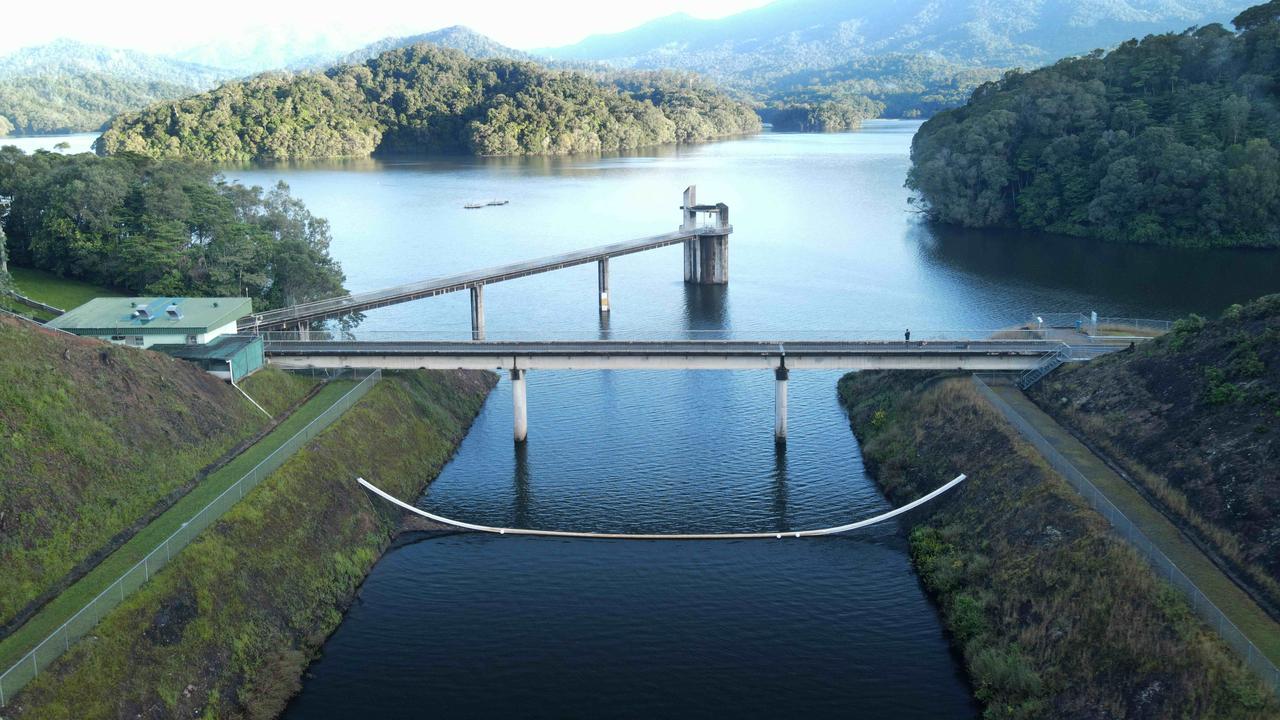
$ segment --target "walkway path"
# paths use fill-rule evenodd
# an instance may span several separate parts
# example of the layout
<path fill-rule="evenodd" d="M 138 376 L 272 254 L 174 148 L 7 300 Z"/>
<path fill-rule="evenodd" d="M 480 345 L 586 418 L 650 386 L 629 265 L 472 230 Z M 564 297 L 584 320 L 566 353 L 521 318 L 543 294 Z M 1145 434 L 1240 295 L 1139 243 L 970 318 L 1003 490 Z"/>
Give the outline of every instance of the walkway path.
<path fill-rule="evenodd" d="M 1150 504 L 1143 496 L 1088 448 L 1037 406 L 1015 386 L 992 382 L 990 389 L 1075 467 L 1194 583 L 1273 663 L 1280 664 L 1280 627 L 1232 580 L 1164 515 Z"/>
<path fill-rule="evenodd" d="M 148 554 L 205 506 L 330 407 L 355 385 L 354 381 L 341 380 L 328 383 L 267 435 L 218 470 L 208 476 L 188 493 L 95 567 L 52 600 L 30 619 L 0 643 L 0 672 L 6 670 Z"/>

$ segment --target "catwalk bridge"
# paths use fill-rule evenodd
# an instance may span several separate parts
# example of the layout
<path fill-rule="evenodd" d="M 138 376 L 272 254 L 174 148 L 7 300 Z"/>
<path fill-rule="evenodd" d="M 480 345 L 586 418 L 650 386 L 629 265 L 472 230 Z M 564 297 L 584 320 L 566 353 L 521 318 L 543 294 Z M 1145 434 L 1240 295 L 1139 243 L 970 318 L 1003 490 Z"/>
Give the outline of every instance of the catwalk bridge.
<path fill-rule="evenodd" d="M 601 313 L 609 313 L 609 259 L 678 244 L 684 244 L 684 280 L 689 283 L 716 285 L 728 283 L 728 239 L 733 227 L 728 223 L 728 208 L 725 204 L 696 205 L 696 188 L 691 186 L 684 191 L 682 207 L 683 221 L 680 228 L 672 232 L 559 254 L 542 258 L 429 279 L 388 288 L 305 303 L 250 315 L 239 322 L 239 331 L 246 332 L 292 329 L 305 332 L 312 323 L 374 309 L 465 290 L 471 294 L 472 339 L 483 340 L 485 332 L 483 289 L 486 285 L 591 263 L 598 265 L 599 307 Z"/>
<path fill-rule="evenodd" d="M 249 316 L 240 322 L 240 331 L 263 335 L 265 351 L 273 364 L 283 368 L 496 369 L 509 371 L 513 389 L 515 441 L 527 439 L 526 372 L 533 370 L 770 370 L 775 376 L 775 440 L 785 444 L 787 433 L 787 382 L 792 370 L 855 370 L 896 369 L 1024 372 L 1031 382 L 1064 362 L 1085 359 L 1120 348 L 1100 341 L 1070 345 L 1041 333 L 982 333 L 917 342 L 874 340 L 688 340 L 623 342 L 606 340 L 575 342 L 486 342 L 484 329 L 483 286 L 588 263 L 598 264 L 600 313 L 609 313 L 609 259 L 677 244 L 684 245 L 684 278 L 687 283 L 718 285 L 728 283 L 728 242 L 731 231 L 726 204 L 697 205 L 694 185 L 684 190 L 681 227 L 673 232 L 372 291 L 301 304 Z M 327 333 L 312 330 L 323 321 L 369 310 L 462 290 L 471 293 L 471 341 L 394 340 L 388 341 L 325 340 Z"/>

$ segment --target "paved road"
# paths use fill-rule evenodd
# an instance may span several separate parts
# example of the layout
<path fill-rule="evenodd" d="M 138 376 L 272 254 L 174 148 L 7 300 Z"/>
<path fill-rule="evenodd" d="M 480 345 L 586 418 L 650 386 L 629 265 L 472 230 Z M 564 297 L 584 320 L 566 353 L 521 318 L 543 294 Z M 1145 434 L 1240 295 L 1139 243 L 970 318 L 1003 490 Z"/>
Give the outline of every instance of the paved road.
<path fill-rule="evenodd" d="M 753 369 L 784 367 L 795 369 L 870 369 L 874 368 L 1015 370 L 1032 368 L 1063 347 L 1061 342 L 993 340 L 904 342 L 900 341 L 788 341 L 681 341 L 472 342 L 439 341 L 369 342 L 267 342 L 265 350 L 275 364 L 292 367 L 374 367 L 397 368 L 488 367 L 542 369 Z M 1100 349 L 1115 351 L 1115 346 Z"/>

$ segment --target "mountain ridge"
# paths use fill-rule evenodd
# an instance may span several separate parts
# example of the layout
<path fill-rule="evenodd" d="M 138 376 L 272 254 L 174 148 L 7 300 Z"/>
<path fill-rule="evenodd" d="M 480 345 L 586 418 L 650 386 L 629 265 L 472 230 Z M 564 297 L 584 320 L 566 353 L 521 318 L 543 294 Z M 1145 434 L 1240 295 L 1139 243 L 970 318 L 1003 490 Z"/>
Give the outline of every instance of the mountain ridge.
<path fill-rule="evenodd" d="M 1182 30 L 1189 26 L 1226 21 L 1249 3 L 1217 0 L 1194 4 L 1178 0 L 1012 0 L 998 5 L 980 0 L 959 3 L 934 0 L 909 0 L 888 6 L 869 0 L 783 0 L 716 20 L 699 19 L 680 14 L 665 16 L 620 33 L 591 36 L 572 45 L 537 50 L 538 54 L 558 60 L 595 60 L 632 68 L 671 67 L 701 72 L 720 80 L 752 81 L 789 71 L 826 68 L 863 57 L 889 53 L 936 55 L 950 62 L 971 66 L 1006 67 L 1041 64 L 1153 33 Z"/>

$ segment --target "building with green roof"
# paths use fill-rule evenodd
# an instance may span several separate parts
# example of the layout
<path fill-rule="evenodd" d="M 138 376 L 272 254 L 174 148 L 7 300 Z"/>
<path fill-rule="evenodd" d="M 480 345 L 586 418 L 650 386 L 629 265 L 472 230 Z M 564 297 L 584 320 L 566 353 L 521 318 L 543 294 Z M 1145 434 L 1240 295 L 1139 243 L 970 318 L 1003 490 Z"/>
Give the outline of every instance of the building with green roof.
<path fill-rule="evenodd" d="M 106 341 L 144 348 L 159 344 L 174 345 L 204 345 L 222 336 L 236 334 L 237 321 L 252 313 L 252 299 L 241 297 L 200 298 L 158 297 L 135 297 L 131 298 L 96 298 L 48 322 L 49 326 L 79 335 L 98 338 Z"/>

